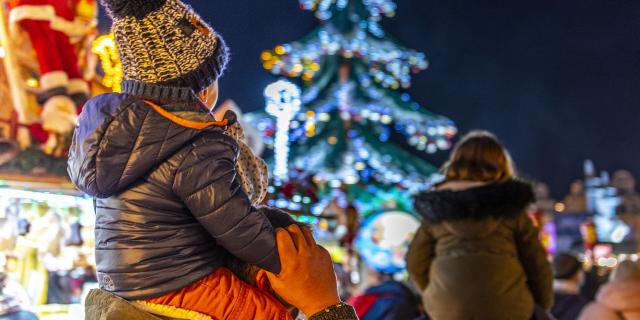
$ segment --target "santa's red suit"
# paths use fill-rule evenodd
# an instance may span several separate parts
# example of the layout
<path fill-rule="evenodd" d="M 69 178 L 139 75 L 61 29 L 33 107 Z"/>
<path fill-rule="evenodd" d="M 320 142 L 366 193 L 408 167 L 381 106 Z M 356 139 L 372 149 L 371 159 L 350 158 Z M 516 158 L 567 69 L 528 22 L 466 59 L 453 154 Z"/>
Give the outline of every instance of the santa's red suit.
<path fill-rule="evenodd" d="M 10 0 L 10 24 L 12 29 L 21 28 L 28 34 L 39 63 L 40 79 L 40 92 L 38 96 L 38 101 L 43 107 L 41 115 L 42 129 L 54 135 L 65 135 L 72 131 L 77 120 L 78 111 L 89 96 L 89 85 L 83 78 L 78 65 L 78 59 L 76 51 L 69 38 L 86 34 L 87 24 L 76 21 L 76 6 L 81 0 Z M 56 144 L 49 136 L 48 144 Z"/>

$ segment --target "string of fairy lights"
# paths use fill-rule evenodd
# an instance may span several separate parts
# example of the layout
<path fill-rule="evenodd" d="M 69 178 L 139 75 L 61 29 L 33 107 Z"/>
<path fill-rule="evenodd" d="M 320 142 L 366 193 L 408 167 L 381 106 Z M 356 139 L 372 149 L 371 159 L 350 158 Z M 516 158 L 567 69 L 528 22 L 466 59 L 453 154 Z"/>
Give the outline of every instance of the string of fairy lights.
<path fill-rule="evenodd" d="M 105 86 L 110 88 L 115 92 L 120 92 L 120 88 L 123 78 L 122 64 L 118 52 L 113 34 L 107 34 L 99 37 L 93 42 L 92 48 L 92 52 L 98 56 L 101 63 L 101 67 L 103 72 L 103 76 L 100 82 Z"/>
<path fill-rule="evenodd" d="M 422 53 L 400 47 L 388 39 L 380 39 L 370 36 L 365 30 L 359 29 L 347 35 L 340 32 L 330 23 L 321 27 L 317 33 L 317 39 L 307 42 L 296 42 L 278 46 L 271 50 L 264 51 L 261 56 L 264 68 L 277 75 L 283 75 L 289 77 L 300 77 L 306 81 L 312 81 L 320 69 L 323 57 L 328 56 L 340 55 L 346 59 L 356 58 L 360 59 L 368 65 L 369 69 L 368 75 L 370 79 L 386 88 L 394 89 L 407 88 L 411 86 L 411 76 L 427 68 L 428 64 L 426 56 Z"/>
<path fill-rule="evenodd" d="M 358 2 L 343 0 L 299 0 L 302 9 L 314 11 L 319 19 L 326 22 L 332 18 L 336 13 L 349 14 L 349 9 L 358 10 L 348 6 L 358 4 L 363 6 L 366 18 L 351 15 L 355 28 L 350 32 L 346 33 L 339 30 L 331 23 L 326 23 L 319 27 L 314 38 L 309 41 L 294 42 L 289 44 L 280 45 L 271 50 L 264 51 L 261 57 L 265 69 L 270 70 L 273 74 L 291 77 L 300 77 L 305 81 L 311 81 L 318 72 L 324 56 L 332 56 L 338 54 L 346 58 L 360 58 L 369 66 L 369 76 L 376 82 L 387 88 L 395 89 L 409 87 L 411 83 L 411 75 L 424 70 L 429 66 L 424 54 L 401 47 L 384 37 L 385 35 L 378 23 L 383 16 L 391 17 L 395 15 L 396 5 L 394 1 L 388 0 L 365 0 Z"/>

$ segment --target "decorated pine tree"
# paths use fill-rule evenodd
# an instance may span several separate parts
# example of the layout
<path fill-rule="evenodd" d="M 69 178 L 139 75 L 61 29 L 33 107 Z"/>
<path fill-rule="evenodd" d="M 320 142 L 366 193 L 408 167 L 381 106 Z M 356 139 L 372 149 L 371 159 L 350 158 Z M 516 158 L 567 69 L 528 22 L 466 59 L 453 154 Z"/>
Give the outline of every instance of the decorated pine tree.
<path fill-rule="evenodd" d="M 452 121 L 445 117 L 433 114 L 416 102 L 403 90 L 410 87 L 412 75 L 426 69 L 428 65 L 425 55 L 402 46 L 382 29 L 380 22 L 383 17 L 394 17 L 397 5 L 391 0 L 298 0 L 302 9 L 313 11 L 321 23 L 314 31 L 301 40 L 277 46 L 262 53 L 263 67 L 275 75 L 296 79 L 303 87 L 299 100 L 290 84 L 279 82 L 267 88 L 265 95 L 270 99 L 266 113 L 253 113 L 249 120 L 263 132 L 268 146 L 275 150 L 275 159 L 269 160 L 272 168 L 276 168 L 274 192 L 277 205 L 295 210 L 308 209 L 304 204 L 314 203 L 317 196 L 326 205 L 339 189 L 347 201 L 356 201 L 364 195 L 380 192 L 396 194 L 396 190 L 414 190 L 423 186 L 436 171 L 435 167 L 424 160 L 423 154 L 450 148 L 450 141 L 457 131 Z M 277 105 L 284 103 L 290 107 L 275 112 Z"/>

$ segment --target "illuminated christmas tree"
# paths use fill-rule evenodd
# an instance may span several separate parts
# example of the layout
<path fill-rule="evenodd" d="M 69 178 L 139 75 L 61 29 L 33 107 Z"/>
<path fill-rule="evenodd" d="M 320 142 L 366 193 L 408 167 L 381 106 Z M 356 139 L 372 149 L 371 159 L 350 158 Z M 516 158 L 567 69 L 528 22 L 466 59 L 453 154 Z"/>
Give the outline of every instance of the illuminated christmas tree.
<path fill-rule="evenodd" d="M 255 113 L 249 116 L 251 122 L 264 134 L 267 145 L 273 149 L 279 161 L 269 161 L 277 173 L 275 186 L 271 191 L 276 194 L 274 204 L 296 211 L 310 209 L 308 205 L 319 200 L 326 205 L 337 197 L 337 190 L 347 202 L 355 201 L 365 193 L 385 192 L 395 194 L 394 189 L 413 190 L 423 187 L 437 170 L 420 155 L 450 148 L 450 141 L 457 131 L 452 121 L 428 111 L 401 90 L 410 87 L 412 75 L 426 69 L 428 64 L 424 54 L 403 47 L 386 34 L 379 23 L 384 16 L 391 17 L 395 15 L 396 3 L 390 0 L 298 0 L 302 9 L 313 11 L 321 23 L 312 33 L 298 41 L 278 46 L 261 54 L 264 67 L 275 75 L 299 79 L 305 85 L 299 98 L 300 106 L 290 110 L 298 110 L 290 117 L 277 119 L 265 113 Z M 283 100 L 293 101 L 287 85 L 280 91 L 272 85 L 265 94 L 270 102 Z M 289 130 L 282 131 L 283 121 L 289 121 Z M 283 134 L 288 140 L 288 145 L 283 147 Z M 319 214 L 323 208 L 315 208 L 314 213 Z"/>

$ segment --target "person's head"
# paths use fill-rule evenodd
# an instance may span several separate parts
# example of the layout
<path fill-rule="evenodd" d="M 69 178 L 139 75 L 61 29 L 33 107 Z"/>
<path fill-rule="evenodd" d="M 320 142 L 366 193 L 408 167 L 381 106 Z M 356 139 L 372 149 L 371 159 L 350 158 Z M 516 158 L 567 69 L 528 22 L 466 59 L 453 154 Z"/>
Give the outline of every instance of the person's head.
<path fill-rule="evenodd" d="M 494 182 L 502 182 L 514 178 L 515 173 L 510 155 L 493 133 L 485 131 L 472 131 L 463 137 L 455 147 L 451 154 L 450 158 L 443 168 L 443 172 L 447 181 L 461 181 Z"/>
<path fill-rule="evenodd" d="M 583 195 L 584 193 L 584 184 L 581 180 L 577 180 L 573 182 L 570 187 L 570 194 L 573 195 Z"/>
<path fill-rule="evenodd" d="M 584 274 L 582 264 L 577 257 L 572 254 L 568 253 L 560 253 L 554 257 L 552 266 L 554 277 L 554 279 L 558 280 L 574 282 L 574 283 L 579 284 L 582 282 Z"/>
<path fill-rule="evenodd" d="M 610 277 L 610 281 L 615 282 L 638 281 L 640 281 L 640 267 L 639 263 L 634 261 L 626 260 L 627 261 L 622 261 L 612 273 Z"/>
<path fill-rule="evenodd" d="M 189 6 L 178 0 L 100 0 L 113 20 L 112 29 L 119 52 L 123 68 L 124 86 L 136 87 L 138 83 L 150 84 L 172 88 L 187 88 L 202 98 L 210 107 L 217 98 L 217 81 L 222 74 L 228 62 L 228 50 L 222 37 L 217 33 Z"/>

